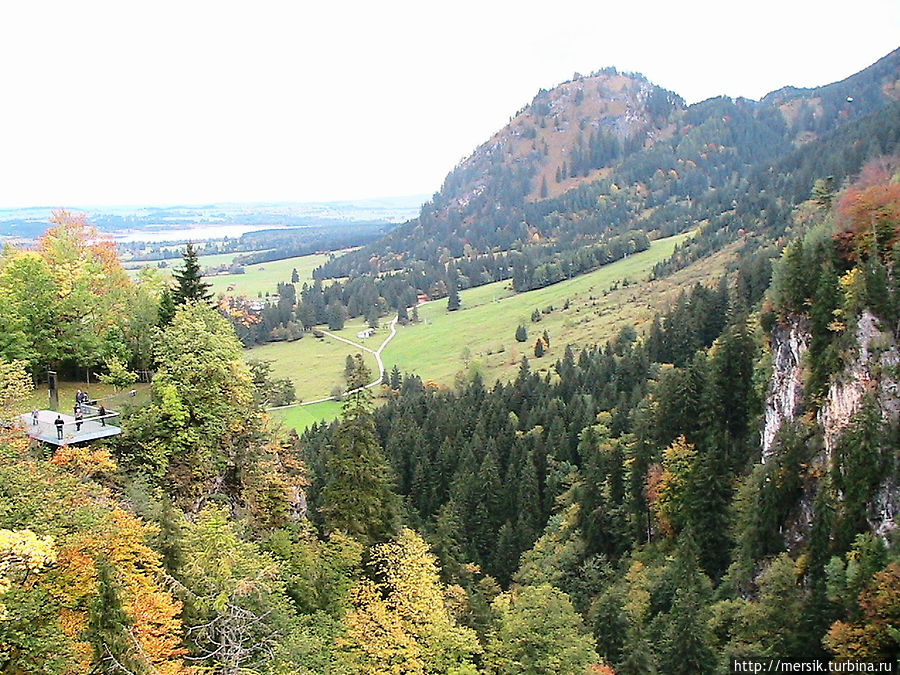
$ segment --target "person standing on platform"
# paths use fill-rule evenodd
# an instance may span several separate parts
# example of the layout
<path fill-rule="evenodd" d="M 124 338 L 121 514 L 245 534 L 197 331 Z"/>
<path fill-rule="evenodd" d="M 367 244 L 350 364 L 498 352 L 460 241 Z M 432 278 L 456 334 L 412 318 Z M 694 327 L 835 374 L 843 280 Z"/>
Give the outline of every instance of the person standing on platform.
<path fill-rule="evenodd" d="M 58 440 L 63 440 L 63 431 L 64 421 L 59 413 L 54 423 L 56 427 Z"/>
<path fill-rule="evenodd" d="M 33 427 L 38 425 L 39 417 L 39 413 L 37 409 L 33 409 L 31 416 L 32 418 L 32 423 Z"/>
<path fill-rule="evenodd" d="M 84 415 L 81 406 L 76 406 L 75 414 L 76 426 L 76 433 L 80 431 L 83 420 Z"/>
<path fill-rule="evenodd" d="M 108 415 L 104 405 L 101 403 L 98 410 L 98 416 L 100 417 L 101 425 L 106 427 L 106 423 L 105 416 Z"/>

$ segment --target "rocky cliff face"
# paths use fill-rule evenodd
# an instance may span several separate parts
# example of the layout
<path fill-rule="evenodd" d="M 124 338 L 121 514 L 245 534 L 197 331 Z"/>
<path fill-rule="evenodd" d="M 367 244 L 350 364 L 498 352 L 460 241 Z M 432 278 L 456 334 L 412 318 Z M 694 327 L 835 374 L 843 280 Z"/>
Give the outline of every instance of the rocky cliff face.
<path fill-rule="evenodd" d="M 833 451 L 841 435 L 860 408 L 867 393 L 875 396 L 887 424 L 896 425 L 900 416 L 900 351 L 894 331 L 885 328 L 872 312 L 864 311 L 855 327 L 855 348 L 846 367 L 832 379 L 823 402 L 816 415 L 816 420 L 822 431 L 823 449 L 812 462 L 826 470 L 830 467 Z M 803 364 L 808 355 L 810 337 L 808 324 L 804 318 L 795 318 L 788 325 L 776 327 L 772 335 L 773 372 L 765 407 L 765 421 L 761 436 L 763 463 L 772 457 L 775 436 L 784 423 L 800 416 L 811 404 L 805 400 L 803 388 Z M 900 486 L 892 476 L 885 476 L 885 481 L 869 508 L 869 522 L 873 532 L 884 536 L 895 527 L 900 511 Z M 807 494 L 800 505 L 800 519 L 808 522 L 796 523 L 792 529 L 807 530 L 811 516 L 812 494 Z"/>
<path fill-rule="evenodd" d="M 771 345 L 773 361 L 773 373 L 765 406 L 765 421 L 762 433 L 762 459 L 764 464 L 771 455 L 772 446 L 777 433 L 785 421 L 789 421 L 801 414 L 804 406 L 802 364 L 809 347 L 809 330 L 807 321 L 803 318 L 795 318 L 786 326 L 777 326 L 773 332 Z"/>
<path fill-rule="evenodd" d="M 855 334 L 856 352 L 851 362 L 830 384 L 825 401 L 816 417 L 824 432 L 825 451 L 829 457 L 841 433 L 859 409 L 863 399 L 868 392 L 876 396 L 885 422 L 896 423 L 900 410 L 897 378 L 900 355 L 892 332 L 884 330 L 879 321 L 872 313 L 866 310 L 859 319 Z"/>

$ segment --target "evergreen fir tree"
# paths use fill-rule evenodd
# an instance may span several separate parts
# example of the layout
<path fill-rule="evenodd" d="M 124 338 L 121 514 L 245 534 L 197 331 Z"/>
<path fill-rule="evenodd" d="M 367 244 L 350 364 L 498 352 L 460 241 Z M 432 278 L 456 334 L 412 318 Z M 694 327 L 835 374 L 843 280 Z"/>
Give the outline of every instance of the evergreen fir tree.
<path fill-rule="evenodd" d="M 145 665 L 134 653 L 133 639 L 128 632 L 133 622 L 122 606 L 118 585 L 114 578 L 114 569 L 108 561 L 101 559 L 96 562 L 97 580 L 97 594 L 90 605 L 87 636 L 93 651 L 93 659 L 98 672 L 112 674 L 127 672 L 138 674 L 147 672 Z"/>
<path fill-rule="evenodd" d="M 461 303 L 458 291 L 458 274 L 455 266 L 451 266 L 448 276 L 448 280 L 449 294 L 447 307 L 448 311 L 455 311 L 459 309 Z"/>
<path fill-rule="evenodd" d="M 399 501 L 392 489 L 391 472 L 383 456 L 376 433 L 371 408 L 371 393 L 365 387 L 371 374 L 358 353 L 355 357 L 355 367 L 347 381 L 348 392 L 344 399 L 341 419 L 334 434 L 334 447 L 326 462 L 326 479 L 322 494 L 322 513 L 327 531 L 343 531 L 367 544 L 385 540 L 397 532 Z"/>
<path fill-rule="evenodd" d="M 482 561 L 487 560 L 496 544 L 500 522 L 502 485 L 496 454 L 495 444 L 490 441 L 477 475 L 476 500 L 476 507 L 474 515 L 473 531 L 471 537 Z"/>
<path fill-rule="evenodd" d="M 157 314 L 157 326 L 164 328 L 169 325 L 174 317 L 176 310 L 176 306 L 171 289 L 167 287 L 161 293 Z"/>
<path fill-rule="evenodd" d="M 180 305 L 190 302 L 210 302 L 214 296 L 209 290 L 212 285 L 203 282 L 197 255 L 192 243 L 188 243 L 183 254 L 183 266 L 180 270 L 176 270 L 173 275 L 178 285 L 174 290 L 173 299 L 175 305 Z"/>
<path fill-rule="evenodd" d="M 697 547 L 688 531 L 681 535 L 675 561 L 675 582 L 677 586 L 665 625 L 666 627 L 661 647 L 660 664 L 661 671 L 673 675 L 712 675 L 716 670 L 716 655 L 713 649 L 713 637 L 708 626 L 709 612 L 707 605 L 709 598 L 709 583 L 697 566 Z"/>
<path fill-rule="evenodd" d="M 379 326 L 379 319 L 377 310 L 375 306 L 372 306 L 366 313 L 365 317 L 368 327 L 376 330 Z"/>
<path fill-rule="evenodd" d="M 522 456 L 521 467 L 519 471 L 515 511 L 518 515 L 518 532 L 521 538 L 521 550 L 528 550 L 539 535 L 542 524 L 540 489 L 533 450 Z"/>
<path fill-rule="evenodd" d="M 167 493 L 163 493 L 161 507 L 159 515 L 159 532 L 156 537 L 157 549 L 161 554 L 163 567 L 171 574 L 177 574 L 183 562 L 183 551 L 181 543 L 181 539 L 183 532 L 183 515 L 173 504 Z"/>
<path fill-rule="evenodd" d="M 620 675 L 655 675 L 658 671 L 655 664 L 653 652 L 647 639 L 644 630 L 629 626 L 628 632 L 624 649 L 624 659 L 616 668 L 615 672 Z"/>
<path fill-rule="evenodd" d="M 526 342 L 528 338 L 527 331 L 526 327 L 523 325 L 519 325 L 516 330 L 515 335 L 515 339 L 519 342 Z"/>
<path fill-rule="evenodd" d="M 391 389 L 398 391 L 400 390 L 402 383 L 402 376 L 399 369 L 396 363 L 391 370 L 390 379 L 390 385 Z"/>
<path fill-rule="evenodd" d="M 836 617 L 835 607 L 828 597 L 826 571 L 826 566 L 832 555 L 831 538 L 834 521 L 834 510 L 831 487 L 826 479 L 820 482 L 813 506 L 813 516 L 808 545 L 808 582 L 809 592 L 803 614 L 804 620 L 802 634 L 807 637 L 804 651 L 808 658 L 825 658 L 825 652 L 822 642 L 822 638 Z"/>

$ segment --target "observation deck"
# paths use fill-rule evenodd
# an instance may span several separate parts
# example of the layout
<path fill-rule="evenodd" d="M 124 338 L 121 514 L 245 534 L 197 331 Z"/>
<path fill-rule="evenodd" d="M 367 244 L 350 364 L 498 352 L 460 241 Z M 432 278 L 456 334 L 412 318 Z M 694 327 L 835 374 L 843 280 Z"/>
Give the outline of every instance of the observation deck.
<path fill-rule="evenodd" d="M 105 415 L 99 415 L 99 410 L 96 406 L 83 405 L 84 419 L 80 421 L 80 426 L 73 415 L 60 413 L 49 410 L 39 410 L 37 424 L 34 424 L 31 412 L 20 415 L 21 424 L 26 432 L 30 437 L 45 443 L 57 446 L 68 445 L 92 441 L 121 434 L 122 430 L 117 424 L 119 420 L 119 413 L 107 410 Z M 55 423 L 58 415 L 63 421 L 61 439 Z"/>

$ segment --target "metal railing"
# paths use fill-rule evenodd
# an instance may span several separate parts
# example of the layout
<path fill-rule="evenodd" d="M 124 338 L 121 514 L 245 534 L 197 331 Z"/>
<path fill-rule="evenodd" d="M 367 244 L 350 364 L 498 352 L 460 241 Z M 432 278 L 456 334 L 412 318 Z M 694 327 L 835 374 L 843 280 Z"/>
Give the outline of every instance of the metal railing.
<path fill-rule="evenodd" d="M 95 414 L 86 414 L 82 420 L 74 420 L 71 415 L 66 415 L 61 425 L 56 424 L 56 420 L 45 417 L 34 423 L 31 415 L 23 415 L 23 423 L 25 430 L 30 436 L 67 441 L 76 440 L 81 436 L 85 436 L 99 432 L 118 430 L 120 413 L 113 411 L 103 415 Z"/>

